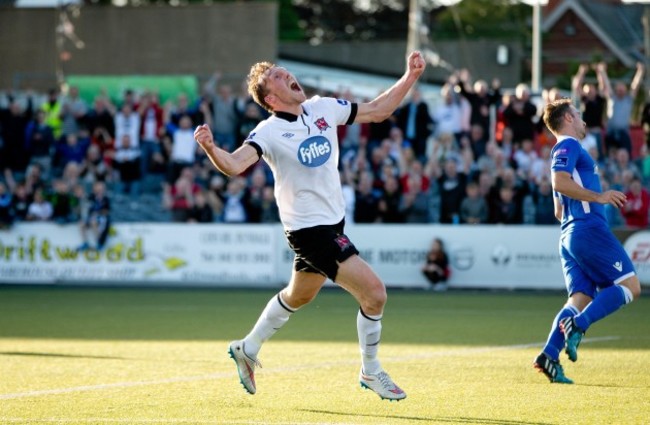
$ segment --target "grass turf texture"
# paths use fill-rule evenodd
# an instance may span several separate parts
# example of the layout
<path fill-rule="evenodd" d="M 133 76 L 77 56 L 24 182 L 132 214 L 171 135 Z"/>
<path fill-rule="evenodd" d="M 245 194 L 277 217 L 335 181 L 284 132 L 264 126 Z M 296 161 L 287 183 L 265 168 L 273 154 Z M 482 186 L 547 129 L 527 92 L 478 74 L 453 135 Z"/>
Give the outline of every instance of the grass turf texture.
<path fill-rule="evenodd" d="M 561 355 L 566 374 L 577 382 L 574 386 L 551 384 L 530 366 L 543 343 L 553 317 L 566 298 L 561 293 L 428 292 L 389 290 L 389 301 L 384 318 L 380 355 L 384 366 L 409 397 L 393 404 L 361 389 L 357 380 L 360 362 L 356 336 L 356 303 L 347 293 L 337 289 L 325 289 L 312 304 L 297 312 L 259 354 L 265 367 L 256 373 L 258 393 L 250 397 L 240 386 L 233 362 L 227 355 L 228 341 L 245 336 L 273 292 L 263 291 L 0 287 L 0 424 L 502 424 L 642 424 L 650 421 L 650 301 L 643 298 L 592 327 L 580 348 L 579 362 L 573 364 Z"/>

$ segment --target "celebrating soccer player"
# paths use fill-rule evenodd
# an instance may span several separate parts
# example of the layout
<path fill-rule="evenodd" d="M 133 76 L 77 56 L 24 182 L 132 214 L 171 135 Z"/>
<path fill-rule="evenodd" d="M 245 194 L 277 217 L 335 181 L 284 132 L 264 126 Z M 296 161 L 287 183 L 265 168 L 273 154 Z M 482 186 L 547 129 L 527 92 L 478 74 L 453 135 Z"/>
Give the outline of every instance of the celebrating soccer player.
<path fill-rule="evenodd" d="M 397 400 L 405 398 L 406 394 L 391 379 L 381 366 L 377 354 L 381 331 L 381 320 L 387 296 L 384 284 L 366 262 L 359 257 L 359 252 L 344 232 L 345 205 L 338 171 L 339 151 L 336 126 L 356 123 L 379 122 L 389 118 L 425 70 L 425 62 L 419 51 L 409 54 L 405 73 L 394 85 L 369 103 L 352 103 L 346 100 L 315 96 L 309 99 L 294 76 L 285 69 L 268 62 L 254 64 L 248 76 L 248 91 L 257 103 L 273 114 L 251 132 L 242 146 L 231 154 L 216 146 L 208 125 L 199 126 L 195 132 L 195 138 L 217 169 L 228 175 L 238 175 L 262 158 L 269 164 L 275 178 L 275 194 L 288 243 L 295 255 L 292 277 L 287 287 L 271 298 L 250 333 L 244 339 L 231 342 L 229 352 L 236 363 L 241 383 L 250 394 L 256 393 L 255 368 L 260 365 L 257 356 L 263 343 L 287 322 L 292 313 L 315 298 L 328 278 L 352 294 L 360 305 L 356 320 L 362 361 L 359 379 L 362 387 L 371 389 L 384 399 Z"/>

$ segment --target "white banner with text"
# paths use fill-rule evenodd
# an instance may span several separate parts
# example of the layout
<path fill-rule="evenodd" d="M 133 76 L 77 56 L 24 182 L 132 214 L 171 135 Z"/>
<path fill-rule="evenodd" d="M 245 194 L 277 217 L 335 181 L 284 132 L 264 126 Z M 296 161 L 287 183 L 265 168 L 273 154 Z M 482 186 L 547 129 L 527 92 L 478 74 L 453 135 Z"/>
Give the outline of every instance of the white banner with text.
<path fill-rule="evenodd" d="M 8 230 L 0 230 L 0 283 L 48 283 L 204 286 L 255 287 L 283 287 L 291 276 L 293 254 L 287 245 L 282 228 L 278 225 L 169 224 L 127 223 L 113 225 L 106 247 L 100 251 L 92 250 L 78 251 L 81 239 L 78 226 L 66 225 L 20 223 Z M 558 250 L 559 226 L 368 225 L 354 224 L 346 226 L 346 233 L 365 259 L 389 287 L 427 288 L 427 282 L 420 271 L 433 238 L 442 238 L 449 256 L 451 269 L 450 286 L 460 288 L 529 289 L 564 289 Z M 650 231 L 639 231 L 624 239 L 624 246 L 634 263 L 642 283 L 650 284 Z"/>

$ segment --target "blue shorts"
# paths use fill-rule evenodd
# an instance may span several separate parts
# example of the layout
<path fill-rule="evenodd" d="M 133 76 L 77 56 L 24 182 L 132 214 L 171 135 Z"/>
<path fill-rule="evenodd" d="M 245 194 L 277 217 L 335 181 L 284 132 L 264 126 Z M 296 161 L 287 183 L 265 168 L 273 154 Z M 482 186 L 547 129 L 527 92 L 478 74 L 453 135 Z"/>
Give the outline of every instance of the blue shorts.
<path fill-rule="evenodd" d="M 636 274 L 633 264 L 617 238 L 606 228 L 594 227 L 561 234 L 559 249 L 565 282 L 569 296 L 579 292 L 594 298 L 597 290 L 605 288 L 618 283 Z"/>

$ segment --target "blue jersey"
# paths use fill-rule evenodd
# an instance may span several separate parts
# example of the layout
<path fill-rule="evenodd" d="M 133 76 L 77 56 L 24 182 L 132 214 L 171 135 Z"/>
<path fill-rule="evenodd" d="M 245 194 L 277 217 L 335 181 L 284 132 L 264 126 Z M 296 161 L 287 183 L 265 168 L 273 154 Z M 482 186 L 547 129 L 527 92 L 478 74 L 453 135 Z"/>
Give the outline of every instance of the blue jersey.
<path fill-rule="evenodd" d="M 569 173 L 574 181 L 583 188 L 600 193 L 602 192 L 597 165 L 586 150 L 584 150 L 578 140 L 561 135 L 551 152 L 552 163 L 551 168 L 553 172 L 563 171 Z M 559 197 L 563 207 L 563 214 L 561 224 L 562 232 L 572 232 L 577 229 L 601 226 L 608 227 L 604 205 L 598 203 L 576 200 L 554 191 L 554 196 Z"/>

